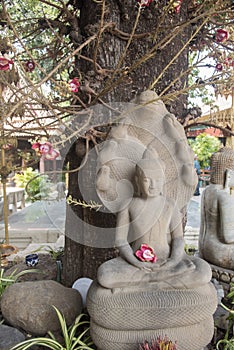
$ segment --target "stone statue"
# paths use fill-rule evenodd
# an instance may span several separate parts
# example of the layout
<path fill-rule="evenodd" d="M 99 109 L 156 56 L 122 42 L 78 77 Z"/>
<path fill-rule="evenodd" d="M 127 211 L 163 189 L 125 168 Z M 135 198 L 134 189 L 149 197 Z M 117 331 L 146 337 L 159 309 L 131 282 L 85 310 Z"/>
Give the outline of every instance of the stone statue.
<path fill-rule="evenodd" d="M 180 214 L 175 201 L 163 195 L 164 173 L 159 160 L 142 158 L 136 165 L 135 170 L 135 182 L 137 191 L 130 204 L 117 214 L 116 245 L 120 251 L 120 257 L 111 260 L 101 265 L 98 271 L 98 281 L 104 288 L 119 288 L 133 285 L 144 286 L 146 282 L 156 282 L 153 287 L 157 289 L 164 288 L 175 288 L 184 287 L 189 288 L 210 282 L 211 276 L 211 271 L 209 265 L 199 258 L 193 258 L 189 257 L 185 254 L 183 232 Z M 157 259 L 154 263 L 149 261 L 137 258 L 136 253 L 140 249 L 142 245 L 148 246 L 150 251 L 154 252 Z"/>
<path fill-rule="evenodd" d="M 234 223 L 233 219 L 234 203 L 234 195 L 233 191 L 234 181 L 234 150 L 224 147 L 211 157 L 211 174 L 210 185 L 206 187 L 202 194 L 201 209 L 201 223 L 199 239 L 199 252 L 201 257 L 210 263 L 223 268 L 234 270 Z"/>
<path fill-rule="evenodd" d="M 98 159 L 96 187 L 97 193 L 106 207 L 117 216 L 117 224 L 115 234 L 115 246 L 119 248 L 120 256 L 104 263 L 98 268 L 97 279 L 90 287 L 87 297 L 87 308 L 91 318 L 91 335 L 98 348 L 103 350 L 138 349 L 138 344 L 146 339 L 150 341 L 160 335 L 165 334 L 172 340 L 177 340 L 181 350 L 199 350 L 209 343 L 213 333 L 213 316 L 217 303 L 216 291 L 210 282 L 211 270 L 208 263 L 199 258 L 190 257 L 185 254 L 182 221 L 184 210 L 196 187 L 197 176 L 193 166 L 193 153 L 189 147 L 182 127 L 168 111 L 163 103 L 153 91 L 145 91 L 132 102 L 124 112 L 122 117 L 111 130 L 99 153 Z"/>

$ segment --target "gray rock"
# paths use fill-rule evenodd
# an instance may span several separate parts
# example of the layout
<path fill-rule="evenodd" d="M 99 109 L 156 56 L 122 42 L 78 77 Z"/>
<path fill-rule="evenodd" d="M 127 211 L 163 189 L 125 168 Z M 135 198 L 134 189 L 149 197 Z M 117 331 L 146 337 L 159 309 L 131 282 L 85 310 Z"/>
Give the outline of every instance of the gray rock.
<path fill-rule="evenodd" d="M 39 260 L 38 264 L 33 268 L 38 272 L 36 273 L 31 273 L 25 274 L 17 279 L 17 283 L 19 281 L 25 281 L 46 280 L 56 280 L 57 274 L 57 270 L 56 261 L 52 259 L 52 257 L 48 254 L 39 254 Z M 5 275 L 10 275 L 13 273 L 17 274 L 21 272 L 21 271 L 30 270 L 32 269 L 32 267 L 28 267 L 25 263 L 24 261 L 13 266 L 6 270 Z"/>
<path fill-rule="evenodd" d="M 0 325 L 0 350 L 8 350 L 15 345 L 25 340 L 25 338 L 24 334 L 19 331 L 18 329 L 4 325 Z"/>
<path fill-rule="evenodd" d="M 17 328 L 25 330 L 27 333 L 37 335 L 44 335 L 49 331 L 55 331 L 60 330 L 60 326 L 56 312 L 52 306 L 56 306 L 64 316 L 68 325 L 72 324 L 76 317 L 81 313 L 82 307 L 82 298 L 78 291 L 74 289 L 65 287 L 57 282 L 49 280 L 50 281 L 40 281 L 16 283 L 8 287 L 3 294 L 1 302 L 1 308 L 4 319 L 11 325 Z"/>

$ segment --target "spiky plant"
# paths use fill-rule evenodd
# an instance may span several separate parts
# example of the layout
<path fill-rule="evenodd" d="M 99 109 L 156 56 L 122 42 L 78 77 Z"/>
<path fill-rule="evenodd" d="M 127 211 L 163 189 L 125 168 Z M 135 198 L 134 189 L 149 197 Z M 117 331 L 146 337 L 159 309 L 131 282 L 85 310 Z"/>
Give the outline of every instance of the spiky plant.
<path fill-rule="evenodd" d="M 69 327 L 67 326 L 65 318 L 55 306 L 53 306 L 57 314 L 60 324 L 62 332 L 63 340 L 63 344 L 56 340 L 54 336 L 51 332 L 47 332 L 50 338 L 45 337 L 41 337 L 29 339 L 22 342 L 14 346 L 11 350 L 25 350 L 30 348 L 34 346 L 43 346 L 50 349 L 57 350 L 92 350 L 95 348 L 92 348 L 93 342 L 89 334 L 88 335 L 89 329 L 89 320 L 80 320 L 86 316 L 85 314 L 80 314 L 76 319 L 74 323 Z"/>
<path fill-rule="evenodd" d="M 17 269 L 12 272 L 11 274 L 6 276 L 4 268 L 1 268 L 0 271 L 0 299 L 2 295 L 7 287 L 16 282 L 19 277 L 28 273 L 33 273 L 37 272 L 38 274 L 38 271 L 33 269 L 24 270 L 20 272 L 16 273 L 17 271 Z"/>

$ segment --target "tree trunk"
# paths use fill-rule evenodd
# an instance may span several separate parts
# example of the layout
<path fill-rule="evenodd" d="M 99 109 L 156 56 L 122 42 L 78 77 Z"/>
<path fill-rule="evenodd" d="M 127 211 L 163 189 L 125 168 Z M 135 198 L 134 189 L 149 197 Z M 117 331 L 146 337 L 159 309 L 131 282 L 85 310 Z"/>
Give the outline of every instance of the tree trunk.
<path fill-rule="evenodd" d="M 82 75 L 85 87 L 80 92 L 82 98 L 87 100 L 91 97 L 93 102 L 128 102 L 138 93 L 152 86 L 153 81 L 158 77 L 158 81 L 155 85 L 155 91 L 163 96 L 174 93 L 182 88 L 187 82 L 186 75 L 180 75 L 188 67 L 188 48 L 183 46 L 188 42 L 190 30 L 189 26 L 185 27 L 175 35 L 177 25 L 186 22 L 188 15 L 187 6 L 189 1 L 183 1 L 183 8 L 179 14 L 172 12 L 164 18 L 163 13 L 163 7 L 167 5 L 168 1 L 155 1 L 141 11 L 135 34 L 126 52 L 126 56 L 122 56 L 128 43 L 138 12 L 137 0 L 124 1 L 118 0 L 110 0 L 105 2 L 104 24 L 106 29 L 99 38 L 88 47 L 76 61 L 77 69 Z M 95 279 L 98 265 L 116 255 L 117 251 L 113 249 L 96 248 L 82 244 L 89 233 L 89 229 L 80 223 L 85 222 L 91 225 L 106 228 L 115 226 L 115 219 L 114 215 L 83 208 L 79 205 L 75 206 L 69 205 L 66 220 L 66 237 L 64 271 L 64 280 L 67 285 L 71 285 L 77 278 L 84 276 Z M 84 40 L 99 31 L 102 14 L 102 4 L 89 0 L 84 0 L 80 10 L 80 29 Z M 70 169 L 75 169 L 80 165 L 85 154 L 85 139 L 81 139 L 70 149 L 68 158 Z M 165 100 L 168 109 L 177 116 L 181 115 L 186 103 L 186 95 L 182 94 L 181 96 Z M 82 200 L 82 195 L 77 180 L 78 176 L 76 172 L 69 175 L 69 194 L 74 198 Z M 95 181 L 95 161 L 86 161 L 93 164 L 88 166 L 83 181 L 89 193 L 89 185 Z M 100 202 L 96 194 L 91 191 L 89 199 Z M 101 121 L 93 120 L 93 124 L 101 124 Z M 79 229 L 77 225 L 75 215 L 79 218 Z M 93 92 L 89 94 L 87 86 L 91 88 Z M 181 53 L 174 59 L 181 49 Z M 96 59 L 96 64 L 91 61 Z M 166 90 L 171 83 L 170 89 Z M 82 58 L 86 56 L 89 60 Z"/>

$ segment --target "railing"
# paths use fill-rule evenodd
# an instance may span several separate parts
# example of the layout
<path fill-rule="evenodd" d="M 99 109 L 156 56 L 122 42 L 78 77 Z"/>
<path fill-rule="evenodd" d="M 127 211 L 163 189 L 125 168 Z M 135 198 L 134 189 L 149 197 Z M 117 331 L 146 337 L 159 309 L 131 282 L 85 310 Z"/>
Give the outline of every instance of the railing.
<path fill-rule="evenodd" d="M 25 194 L 24 189 L 11 187 L 13 188 L 7 188 L 7 195 L 8 211 L 8 215 L 17 211 L 19 207 L 21 209 L 25 207 Z M 0 198 L 0 220 L 4 219 L 3 218 L 3 200 L 4 199 Z"/>

